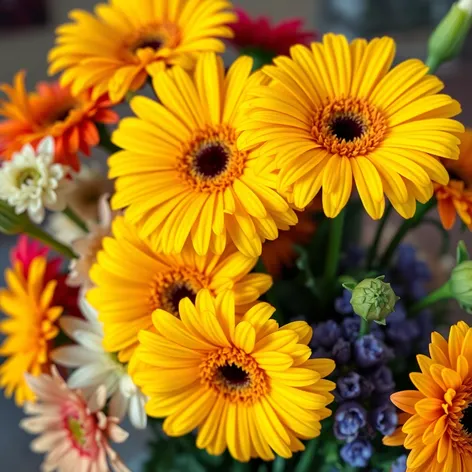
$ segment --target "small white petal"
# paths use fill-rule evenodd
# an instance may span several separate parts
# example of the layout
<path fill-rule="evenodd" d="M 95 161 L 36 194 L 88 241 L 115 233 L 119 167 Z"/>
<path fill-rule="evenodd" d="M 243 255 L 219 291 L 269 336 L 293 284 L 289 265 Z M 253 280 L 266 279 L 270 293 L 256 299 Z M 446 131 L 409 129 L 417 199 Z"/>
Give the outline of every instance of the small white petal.
<path fill-rule="evenodd" d="M 121 421 L 124 417 L 128 409 L 129 399 L 122 395 L 121 391 L 118 389 L 111 398 L 109 405 L 109 412 L 110 416 L 117 418 Z"/>
<path fill-rule="evenodd" d="M 104 383 L 106 379 L 109 375 L 114 375 L 113 371 L 99 363 L 94 363 L 96 364 L 91 364 L 81 367 L 72 373 L 68 379 L 68 383 L 69 387 L 74 388 L 83 388 L 87 387 L 100 385 Z"/>
<path fill-rule="evenodd" d="M 20 160 L 20 162 L 25 162 L 29 157 L 29 159 L 33 159 L 37 156 L 33 148 L 30 144 L 25 144 L 27 145 L 24 145 L 20 152 L 21 153 L 15 153 L 13 157 L 16 160 Z"/>
<path fill-rule="evenodd" d="M 49 136 L 47 136 L 41 141 L 40 142 L 37 147 L 37 152 L 41 154 L 47 155 L 54 156 L 55 152 L 55 142 L 53 137 Z"/>
<path fill-rule="evenodd" d="M 84 331 L 80 330 L 74 332 L 74 337 L 80 344 L 89 349 L 98 352 L 105 352 L 102 344 L 103 338 L 100 336 L 90 331 Z"/>
<path fill-rule="evenodd" d="M 131 397 L 129 407 L 129 418 L 132 425 L 137 429 L 145 429 L 147 425 L 147 418 L 145 410 L 146 398 L 139 392 Z"/>
<path fill-rule="evenodd" d="M 97 357 L 97 353 L 89 350 L 81 346 L 74 345 L 72 346 L 63 346 L 58 348 L 51 352 L 51 357 L 54 362 L 62 366 L 71 368 L 75 368 L 83 366 L 94 363 L 98 361 Z"/>

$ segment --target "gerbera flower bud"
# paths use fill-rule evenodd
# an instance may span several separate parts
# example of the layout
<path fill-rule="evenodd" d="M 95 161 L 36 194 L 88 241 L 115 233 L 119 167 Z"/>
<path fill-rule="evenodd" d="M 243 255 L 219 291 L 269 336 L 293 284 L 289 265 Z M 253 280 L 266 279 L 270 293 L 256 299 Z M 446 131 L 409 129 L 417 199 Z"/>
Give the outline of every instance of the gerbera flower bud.
<path fill-rule="evenodd" d="M 440 64 L 450 60 L 458 56 L 472 24 L 472 2 L 469 0 L 461 0 L 453 4 L 447 15 L 441 21 L 431 36 L 428 45 L 428 59 L 427 63 L 432 70 L 435 70 Z"/>
<path fill-rule="evenodd" d="M 452 296 L 456 299 L 463 309 L 472 314 L 472 259 L 461 263 L 454 268 L 451 274 L 450 283 L 450 288 Z"/>
<path fill-rule="evenodd" d="M 17 215 L 13 208 L 4 201 L 0 200 L 0 232 L 9 235 L 13 235 L 18 234 L 24 232 L 25 229 L 29 222 L 29 220 L 26 214 Z"/>
<path fill-rule="evenodd" d="M 390 284 L 383 281 L 384 275 L 376 278 L 366 278 L 354 287 L 346 285 L 345 288 L 352 291 L 351 304 L 355 313 L 367 321 L 373 321 L 379 324 L 385 325 L 387 316 L 394 311 L 396 301 L 399 299 L 395 294 Z"/>

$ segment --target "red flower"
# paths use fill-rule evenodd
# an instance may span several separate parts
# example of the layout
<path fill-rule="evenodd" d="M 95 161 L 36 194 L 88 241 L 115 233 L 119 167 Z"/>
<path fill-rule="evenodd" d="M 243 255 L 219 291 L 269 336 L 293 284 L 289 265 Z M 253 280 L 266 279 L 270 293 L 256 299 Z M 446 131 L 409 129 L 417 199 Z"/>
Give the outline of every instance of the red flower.
<path fill-rule="evenodd" d="M 53 279 L 58 283 L 54 292 L 53 303 L 56 306 L 62 306 L 67 314 L 74 316 L 81 316 L 78 306 L 78 288 L 71 287 L 67 286 L 66 282 L 67 274 L 61 273 L 61 267 L 64 261 L 59 257 L 55 257 L 48 260 L 43 281 L 44 286 Z M 49 250 L 47 247 L 34 240 L 29 240 L 26 235 L 20 236 L 16 245 L 12 250 L 10 254 L 12 267 L 14 267 L 16 262 L 21 262 L 22 266 L 23 276 L 28 279 L 29 270 L 32 262 L 36 257 L 47 257 Z"/>
<path fill-rule="evenodd" d="M 261 52 L 272 57 L 289 54 L 290 47 L 296 44 L 303 44 L 307 45 L 317 37 L 316 32 L 303 31 L 303 20 L 300 18 L 289 19 L 272 26 L 269 18 L 264 16 L 252 19 L 247 13 L 240 9 L 237 9 L 238 23 L 231 25 L 234 32 L 234 38 L 230 41 L 240 52 L 255 51 Z"/>

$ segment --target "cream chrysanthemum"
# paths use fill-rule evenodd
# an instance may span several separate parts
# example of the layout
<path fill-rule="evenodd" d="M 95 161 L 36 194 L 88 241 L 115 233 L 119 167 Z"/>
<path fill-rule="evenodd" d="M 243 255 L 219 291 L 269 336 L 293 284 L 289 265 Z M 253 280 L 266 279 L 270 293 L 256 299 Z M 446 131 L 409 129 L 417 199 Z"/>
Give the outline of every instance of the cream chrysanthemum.
<path fill-rule="evenodd" d="M 438 158 L 457 159 L 459 155 L 459 134 L 464 126 L 450 118 L 461 112 L 460 104 L 446 95 L 437 93 L 445 87 L 438 78 L 428 73 L 428 67 L 417 59 L 409 59 L 390 70 L 395 54 L 395 42 L 390 38 L 377 38 L 369 42 L 359 38 L 349 43 L 344 36 L 327 34 L 321 43 L 312 43 L 311 48 L 299 45 L 291 48 L 291 57 L 279 57 L 273 60 L 275 64 L 262 69 L 272 82 L 253 90 L 242 126 L 245 130 L 238 140 L 238 147 L 247 151 L 256 146 L 261 157 L 259 168 L 279 169 L 277 187 L 298 208 L 305 208 L 322 188 L 323 208 L 328 217 L 336 217 L 347 204 L 354 184 L 368 214 L 375 219 L 381 218 L 385 208 L 384 193 L 399 213 L 406 218 L 413 217 L 417 200 L 424 203 L 433 196 L 433 182 L 447 184 L 449 176 Z"/>
<path fill-rule="evenodd" d="M 65 207 L 64 193 L 65 189 L 64 183 L 65 171 L 63 166 L 59 164 L 53 164 L 54 158 L 54 141 L 50 136 L 39 142 L 36 152 L 31 145 L 25 145 L 19 153 L 14 153 L 11 161 L 5 161 L 0 169 L 0 199 L 7 201 L 15 210 L 18 215 L 28 211 L 29 217 L 36 223 L 42 223 L 45 217 L 45 210 L 62 211 Z"/>
<path fill-rule="evenodd" d="M 208 290 L 201 290 L 197 296 L 195 305 L 187 298 L 182 300 L 179 307 L 180 319 L 160 309 L 153 314 L 154 332 L 141 331 L 139 335 L 140 345 L 136 353 L 142 364 L 133 377 L 150 399 L 146 407 L 150 416 L 166 418 L 162 427 L 169 436 L 182 436 L 198 428 L 197 446 L 214 455 L 221 455 L 227 448 L 235 459 L 244 462 L 257 457 L 272 461 L 276 454 L 285 458 L 291 457 L 293 452 L 305 450 L 301 439 L 310 439 L 320 435 L 321 421 L 332 413 L 327 407 L 334 398 L 329 392 L 334 389 L 335 383 L 322 379 L 334 370 L 334 361 L 327 359 L 310 359 L 311 351 L 307 345 L 311 338 L 312 330 L 305 322 L 297 322 L 281 327 L 271 317 L 275 309 L 267 303 L 258 303 L 241 317 L 236 319 L 234 297 L 231 292 L 221 293 L 215 300 Z"/>

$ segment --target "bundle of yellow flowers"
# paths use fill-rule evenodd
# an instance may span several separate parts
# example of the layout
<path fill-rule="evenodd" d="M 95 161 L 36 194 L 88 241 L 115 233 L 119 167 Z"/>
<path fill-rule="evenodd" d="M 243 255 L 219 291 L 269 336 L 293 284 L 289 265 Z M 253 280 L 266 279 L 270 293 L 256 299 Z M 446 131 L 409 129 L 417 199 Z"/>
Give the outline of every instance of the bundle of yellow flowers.
<path fill-rule="evenodd" d="M 57 28 L 56 43 L 47 57 L 53 82 L 42 82 L 28 93 L 23 70 L 0 89 L 0 232 L 20 236 L 5 272 L 6 288 L 0 290 L 1 344 L 0 388 L 31 416 L 19 423 L 27 432 L 42 434 L 32 442 L 33 451 L 46 454 L 42 471 L 179 471 L 304 472 L 313 471 L 466 472 L 472 470 L 472 330 L 463 321 L 452 327 L 448 340 L 433 332 L 429 358 L 422 354 L 436 324 L 437 301 L 456 299 L 465 311 L 472 312 L 472 266 L 464 243 L 458 244 L 457 263 L 444 286 L 431 290 L 429 267 L 403 239 L 414 227 L 433 222 L 446 242 L 458 216 L 469 230 L 472 226 L 471 132 L 457 119 L 462 105 L 445 93 L 435 69 L 458 55 L 472 22 L 472 1 L 460 0 L 432 33 L 427 62 L 412 58 L 394 65 L 396 48 L 394 38 L 352 39 L 331 32 L 321 37 L 303 30 L 299 18 L 273 26 L 266 16 L 254 19 L 225 0 L 108 0 L 90 12 L 73 10 L 69 22 Z M 149 429 L 153 437 L 145 469 L 126 464 L 108 442 L 122 443 L 129 435 L 118 425 L 127 415 L 133 428 Z M 93 160 L 98 147 L 108 152 L 107 176 L 81 162 L 84 155 Z M 363 215 L 379 221 L 372 242 L 366 242 Z M 393 209 L 403 218 L 399 227 L 388 235 Z M 225 66 L 227 44 L 238 50 L 238 58 Z M 416 356 L 422 373 L 412 373 Z M 428 217 L 437 206 L 440 219 Z M 117 112 L 129 105 L 126 118 Z M 47 232 L 41 224 L 51 217 Z M 62 257 L 49 257 L 50 249 Z"/>

